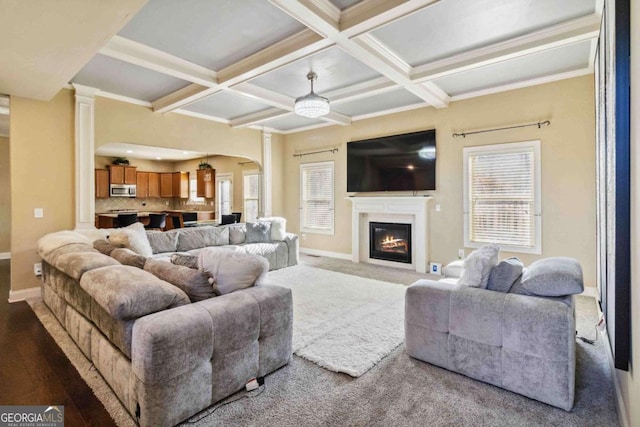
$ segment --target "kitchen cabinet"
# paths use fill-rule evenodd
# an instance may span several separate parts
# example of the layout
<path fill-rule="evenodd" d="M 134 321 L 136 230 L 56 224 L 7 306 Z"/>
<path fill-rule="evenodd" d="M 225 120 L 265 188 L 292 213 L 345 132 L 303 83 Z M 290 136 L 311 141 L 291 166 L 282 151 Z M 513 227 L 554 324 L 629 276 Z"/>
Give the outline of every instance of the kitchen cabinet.
<path fill-rule="evenodd" d="M 160 198 L 160 174 L 153 172 L 148 172 L 148 198 Z"/>
<path fill-rule="evenodd" d="M 130 166 L 116 165 L 109 165 L 110 184 L 136 184 L 137 177 L 136 174 L 137 167 Z"/>
<path fill-rule="evenodd" d="M 172 183 L 173 197 L 187 199 L 189 198 L 189 172 L 174 172 L 172 178 Z"/>
<path fill-rule="evenodd" d="M 136 198 L 148 198 L 149 196 L 148 192 L 149 188 L 149 172 L 137 172 L 136 177 L 137 175 L 136 184 L 137 188 L 136 189 Z"/>
<path fill-rule="evenodd" d="M 215 198 L 215 169 L 198 169 L 197 172 L 197 190 L 196 188 L 197 197 L 211 198 Z"/>
<path fill-rule="evenodd" d="M 95 198 L 107 198 L 110 196 L 109 185 L 109 171 L 105 169 L 95 169 Z"/>
<path fill-rule="evenodd" d="M 173 173 L 160 173 L 160 197 L 173 197 Z"/>

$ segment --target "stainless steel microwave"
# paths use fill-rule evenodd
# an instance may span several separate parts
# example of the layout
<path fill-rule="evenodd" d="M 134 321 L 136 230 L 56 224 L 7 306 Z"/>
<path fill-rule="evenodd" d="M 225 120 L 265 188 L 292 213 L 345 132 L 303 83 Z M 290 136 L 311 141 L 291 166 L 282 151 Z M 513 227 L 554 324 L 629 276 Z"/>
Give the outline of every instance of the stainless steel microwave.
<path fill-rule="evenodd" d="M 136 185 L 110 184 L 110 197 L 136 197 Z"/>

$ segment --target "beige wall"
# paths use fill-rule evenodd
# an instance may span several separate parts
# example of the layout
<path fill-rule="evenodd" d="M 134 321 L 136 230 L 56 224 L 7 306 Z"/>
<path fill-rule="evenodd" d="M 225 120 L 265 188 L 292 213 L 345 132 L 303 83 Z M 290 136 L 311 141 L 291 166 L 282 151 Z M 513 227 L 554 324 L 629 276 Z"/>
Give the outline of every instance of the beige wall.
<path fill-rule="evenodd" d="M 114 142 L 123 142 L 150 146 L 154 146 L 222 155 L 247 157 L 253 160 L 262 161 L 262 136 L 260 131 L 246 128 L 232 128 L 228 125 L 173 113 L 161 114 L 155 113 L 149 108 L 98 97 L 95 103 L 95 142 L 96 148 L 104 144 Z"/>
<path fill-rule="evenodd" d="M 595 286 L 595 144 L 593 80 L 592 75 L 544 85 L 454 102 L 444 109 L 425 108 L 356 122 L 350 127 L 334 126 L 286 136 L 284 151 L 284 175 L 287 179 L 284 191 L 285 215 L 293 232 L 299 231 L 299 165 L 306 162 L 335 161 L 335 236 L 308 234 L 301 242 L 302 247 L 351 254 L 351 206 L 346 194 L 346 142 L 355 140 L 428 129 L 437 129 L 437 191 L 424 192 L 435 197 L 430 206 L 429 237 L 430 261 L 446 263 L 456 259 L 458 249 L 463 247 L 463 183 L 462 179 L 463 147 L 541 139 L 542 189 L 542 233 L 543 257 L 564 255 L 577 258 L 583 266 L 586 286 Z M 533 127 L 474 135 L 466 138 L 453 138 L 451 133 L 534 122 L 550 120 L 551 126 L 540 129 Z M 340 150 L 335 154 L 326 153 L 298 158 L 292 157 L 295 151 L 310 151 L 340 145 Z M 526 254 L 515 254 L 527 264 L 540 257 Z M 441 205 L 441 212 L 435 212 L 435 204 Z"/>
<path fill-rule="evenodd" d="M 33 275 L 33 264 L 41 261 L 36 253 L 37 240 L 45 234 L 55 231 L 72 228 L 75 223 L 74 193 L 74 99 L 72 91 L 62 90 L 49 102 L 38 101 L 17 97 L 11 97 L 10 136 L 11 204 L 11 287 L 13 291 L 39 286 L 39 280 Z M 44 217 L 39 219 L 34 218 L 34 208 L 44 208 Z"/>
<path fill-rule="evenodd" d="M 174 162 L 142 159 L 128 158 L 130 165 L 137 167 L 137 171 L 144 172 L 174 172 Z M 95 156 L 95 169 L 107 169 L 115 157 L 105 156 Z"/>
<path fill-rule="evenodd" d="M 6 252 L 10 252 L 11 245 L 10 240 L 11 212 L 11 198 L 10 175 L 10 155 L 9 138 L 4 137 L 0 137 L 0 253 Z"/>

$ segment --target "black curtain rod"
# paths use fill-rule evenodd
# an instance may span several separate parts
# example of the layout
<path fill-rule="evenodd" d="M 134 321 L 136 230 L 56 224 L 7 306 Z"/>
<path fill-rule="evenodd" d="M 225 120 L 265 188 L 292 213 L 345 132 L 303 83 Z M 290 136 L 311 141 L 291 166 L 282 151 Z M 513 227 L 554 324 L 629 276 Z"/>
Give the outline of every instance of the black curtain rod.
<path fill-rule="evenodd" d="M 312 152 L 304 153 L 295 153 L 294 152 L 293 157 L 302 157 L 308 155 L 317 154 L 327 152 L 335 153 L 336 152 L 340 150 L 337 148 L 333 148 L 331 149 L 321 150 Z"/>
<path fill-rule="evenodd" d="M 508 127 L 497 128 L 482 130 L 470 132 L 454 133 L 451 135 L 455 138 L 462 136 L 464 139 L 468 135 L 478 134 L 481 133 L 512 129 L 519 128 L 535 126 L 539 128 L 543 126 L 548 126 L 552 123 L 548 120 L 547 121 L 528 124 L 512 126 Z"/>

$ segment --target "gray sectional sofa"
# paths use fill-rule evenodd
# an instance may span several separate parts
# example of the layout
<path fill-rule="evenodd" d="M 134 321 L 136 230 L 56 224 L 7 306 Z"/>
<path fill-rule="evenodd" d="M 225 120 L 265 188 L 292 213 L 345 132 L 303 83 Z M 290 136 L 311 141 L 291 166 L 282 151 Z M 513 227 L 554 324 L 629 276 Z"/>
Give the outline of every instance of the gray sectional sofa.
<path fill-rule="evenodd" d="M 93 364 L 135 420 L 142 426 L 166 426 L 175 425 L 244 387 L 250 379 L 262 377 L 287 364 L 292 356 L 292 298 L 290 290 L 279 286 L 259 284 L 221 295 L 192 295 L 193 286 L 212 286 L 202 271 L 145 258 L 127 249 L 109 249 L 118 256 L 112 257 L 93 248 L 93 239 L 77 232 L 68 231 L 49 234 L 40 240 L 38 251 L 43 260 L 43 300 L 84 354 Z M 270 253 L 276 253 L 270 260 L 276 266 L 286 265 L 289 253 L 280 241 Z M 267 263 L 259 257 L 233 250 L 236 261 L 245 257 L 266 274 Z M 204 234 L 199 230 L 184 230 L 192 239 L 181 240 L 179 231 L 176 250 L 185 249 L 179 242 L 196 241 Z M 177 281 L 172 284 L 150 272 L 166 272 L 163 278 Z M 156 266 L 151 269 L 141 268 L 145 259 Z"/>
<path fill-rule="evenodd" d="M 577 261 L 567 258 L 548 258 L 514 272 L 512 266 L 498 267 L 496 260 L 486 263 L 480 274 L 480 283 L 472 284 L 465 282 L 464 264 L 458 262 L 447 269 L 456 273 L 442 281 L 419 280 L 407 289 L 405 305 L 405 332 L 407 353 L 412 357 L 526 396 L 568 411 L 573 407 L 575 375 L 575 306 L 573 294 L 583 292 L 582 271 Z M 515 262 L 511 259 L 501 261 L 501 265 Z M 488 277 L 500 278 L 491 282 Z M 513 272 L 505 275 L 504 270 Z"/>

